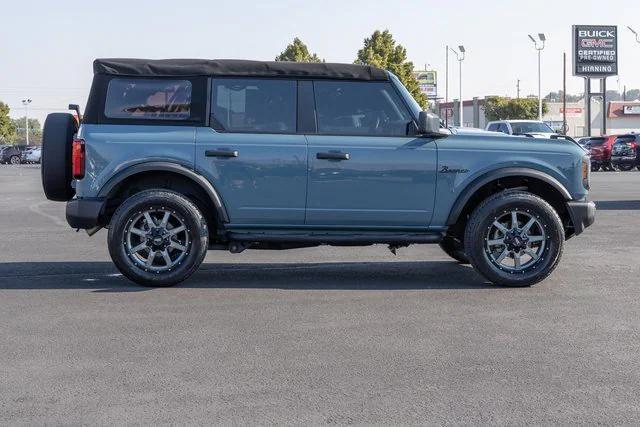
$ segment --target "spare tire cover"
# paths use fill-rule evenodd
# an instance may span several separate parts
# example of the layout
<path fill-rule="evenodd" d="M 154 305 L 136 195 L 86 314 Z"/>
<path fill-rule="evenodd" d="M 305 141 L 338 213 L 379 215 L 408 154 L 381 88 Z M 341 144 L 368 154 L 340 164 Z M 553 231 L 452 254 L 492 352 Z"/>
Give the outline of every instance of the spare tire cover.
<path fill-rule="evenodd" d="M 43 188 L 46 196 L 49 200 L 60 201 L 67 201 L 74 197 L 75 191 L 72 186 L 72 175 L 71 164 L 72 142 L 77 129 L 77 124 L 74 117 L 70 114 L 66 113 L 53 113 L 48 115 L 45 121 L 43 132 L 42 152 L 41 163 L 41 173 Z"/>

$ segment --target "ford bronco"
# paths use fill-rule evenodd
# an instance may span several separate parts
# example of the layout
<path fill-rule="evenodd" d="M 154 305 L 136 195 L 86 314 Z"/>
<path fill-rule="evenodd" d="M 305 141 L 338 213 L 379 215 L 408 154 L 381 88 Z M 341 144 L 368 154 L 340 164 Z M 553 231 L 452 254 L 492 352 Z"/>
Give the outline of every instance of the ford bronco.
<path fill-rule="evenodd" d="M 411 244 L 437 243 L 450 256 L 462 263 L 470 263 L 484 278 L 499 285 L 528 286 L 545 279 L 559 263 L 565 240 L 579 234 L 595 220 L 595 205 L 589 201 L 590 159 L 584 149 L 571 141 L 500 136 L 441 129 L 438 117 L 423 111 L 394 74 L 371 66 L 227 60 L 175 60 L 101 59 L 94 61 L 94 77 L 85 113 L 79 124 L 71 114 L 57 113 L 47 116 L 43 134 L 42 181 L 48 199 L 65 202 L 68 225 L 91 234 L 108 227 L 108 249 L 115 264 L 125 276 L 138 283 L 151 286 L 169 286 L 187 279 L 201 264 L 208 249 L 238 253 L 248 249 L 291 249 L 324 245 L 348 246 L 386 244 L 392 251 Z"/>

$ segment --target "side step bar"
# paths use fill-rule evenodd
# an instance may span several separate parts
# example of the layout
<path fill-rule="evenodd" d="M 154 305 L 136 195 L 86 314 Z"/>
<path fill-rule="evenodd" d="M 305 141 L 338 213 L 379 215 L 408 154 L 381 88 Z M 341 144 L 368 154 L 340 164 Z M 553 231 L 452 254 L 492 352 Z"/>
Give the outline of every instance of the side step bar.
<path fill-rule="evenodd" d="M 246 233 L 230 232 L 226 234 L 231 241 L 248 242 L 274 242 L 305 243 L 328 244 L 352 244 L 356 245 L 361 244 L 405 244 L 438 243 L 443 239 L 443 233 L 361 233 L 357 234 L 349 233 L 330 233 L 326 232 L 300 233 Z"/>

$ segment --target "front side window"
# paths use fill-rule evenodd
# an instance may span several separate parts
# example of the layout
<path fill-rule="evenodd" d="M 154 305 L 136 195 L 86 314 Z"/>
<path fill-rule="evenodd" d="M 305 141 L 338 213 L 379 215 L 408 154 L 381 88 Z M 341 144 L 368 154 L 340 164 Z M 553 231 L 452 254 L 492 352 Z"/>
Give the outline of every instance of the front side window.
<path fill-rule="evenodd" d="M 297 82 L 289 80 L 249 79 L 214 79 L 212 95 L 212 115 L 213 127 L 219 130 L 230 132 L 269 133 L 296 133 Z"/>
<path fill-rule="evenodd" d="M 402 101 L 390 83 L 338 81 L 316 81 L 314 84 L 318 129 L 319 134 L 341 135 L 386 136 L 406 136 L 412 119 Z"/>
<path fill-rule="evenodd" d="M 106 118 L 121 119 L 175 120 L 189 120 L 191 113 L 192 83 L 187 80 L 150 79 L 126 79 L 116 78 L 109 82 L 105 104 L 105 113 Z"/>

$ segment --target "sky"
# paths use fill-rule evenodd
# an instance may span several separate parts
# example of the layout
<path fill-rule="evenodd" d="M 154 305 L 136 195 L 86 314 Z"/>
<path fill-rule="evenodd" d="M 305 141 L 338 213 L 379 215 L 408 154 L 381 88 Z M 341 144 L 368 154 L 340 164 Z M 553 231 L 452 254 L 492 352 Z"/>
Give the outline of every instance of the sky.
<path fill-rule="evenodd" d="M 576 24 L 619 25 L 619 77 L 608 79 L 608 89 L 640 88 L 640 46 L 626 26 L 633 25 L 640 13 L 640 2 L 636 0 L 539 0 L 535 2 L 509 0 L 385 0 L 321 0 L 307 1 L 283 0 L 243 1 L 196 0 L 168 1 L 111 0 L 106 2 L 5 0 L 0 21 L 0 99 L 11 107 L 11 117 L 24 116 L 21 99 L 31 98 L 30 116 L 43 120 L 48 112 L 65 110 L 68 103 L 85 104 L 92 78 L 92 61 L 99 57 L 179 58 L 226 58 L 272 60 L 296 37 L 300 37 L 310 49 L 328 62 L 352 62 L 364 39 L 377 29 L 389 29 L 397 42 L 406 47 L 409 59 L 420 69 L 427 65 L 439 72 L 439 95 L 444 96 L 445 76 L 445 46 L 465 45 L 467 53 L 463 66 L 463 93 L 465 99 L 493 95 L 516 96 L 516 80 L 521 80 L 521 95 L 537 94 L 537 54 L 527 34 L 546 33 L 547 45 L 542 54 L 542 94 L 562 89 L 562 53 L 568 52 L 568 93 L 583 92 L 583 79 L 571 76 L 571 25 Z M 450 54 L 449 98 L 458 98 L 458 65 Z"/>

